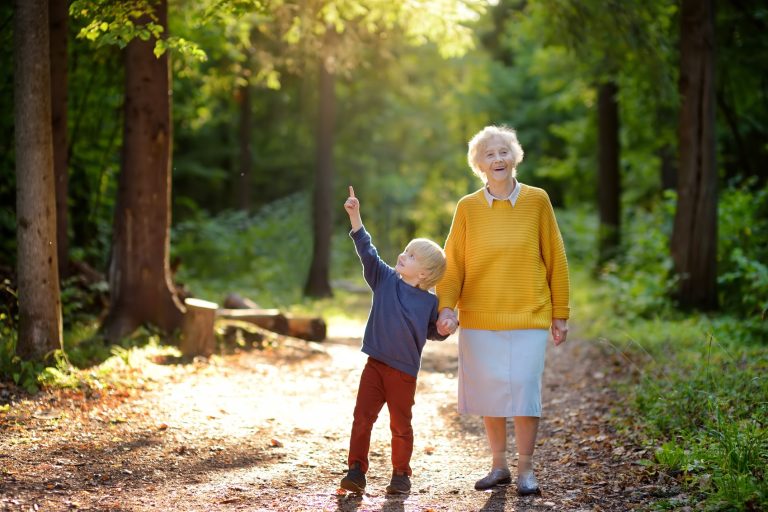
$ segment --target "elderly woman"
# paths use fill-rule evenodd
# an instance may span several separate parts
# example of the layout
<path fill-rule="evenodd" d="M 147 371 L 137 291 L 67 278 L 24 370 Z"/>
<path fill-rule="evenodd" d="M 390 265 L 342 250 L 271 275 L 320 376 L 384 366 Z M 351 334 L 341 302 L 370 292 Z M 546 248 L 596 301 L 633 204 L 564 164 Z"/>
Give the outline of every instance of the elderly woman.
<path fill-rule="evenodd" d="M 512 482 L 507 460 L 507 418 L 512 416 L 518 455 L 516 489 L 522 495 L 540 493 L 534 470 L 533 456 L 541 409 L 541 382 L 549 328 L 556 346 L 566 341 L 569 312 L 569 274 L 564 246 L 548 195 L 544 190 L 520 183 L 516 178 L 516 168 L 524 157 L 514 129 L 488 125 L 469 141 L 468 164 L 484 183 L 482 188 L 464 197 L 458 202 L 446 244 L 447 270 L 436 289 L 439 300 L 438 330 L 443 334 L 455 330 L 460 320 L 458 413 L 482 415 L 492 456 L 491 471 L 474 484 L 480 490 Z M 453 311 L 458 306 L 458 319 Z"/>

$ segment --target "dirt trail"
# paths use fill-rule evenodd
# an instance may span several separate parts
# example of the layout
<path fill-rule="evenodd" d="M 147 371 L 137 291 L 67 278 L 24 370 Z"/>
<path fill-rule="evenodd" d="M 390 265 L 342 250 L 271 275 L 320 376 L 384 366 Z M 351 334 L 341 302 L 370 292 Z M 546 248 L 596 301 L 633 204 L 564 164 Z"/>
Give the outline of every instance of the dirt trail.
<path fill-rule="evenodd" d="M 657 488 L 640 484 L 640 467 L 632 463 L 646 454 L 630 446 L 610 429 L 607 419 L 611 408 L 620 407 L 621 400 L 607 386 L 620 367 L 589 344 L 573 340 L 559 348 L 550 347 L 545 375 L 544 412 L 537 450 L 537 473 L 543 489 L 541 497 L 516 497 L 513 486 L 483 493 L 473 490 L 473 482 L 488 470 L 489 459 L 480 418 L 459 416 L 456 412 L 456 339 L 427 344 L 414 412 L 415 447 L 413 459 L 413 490 L 409 496 L 389 497 L 383 492 L 390 476 L 388 415 L 385 407 L 373 431 L 368 493 L 361 497 L 337 493 L 338 482 L 343 475 L 356 388 L 365 357 L 359 351 L 359 339 L 344 336 L 362 331 L 358 328 L 331 331 L 332 338 L 321 344 L 294 343 L 291 347 L 228 356 L 214 364 L 158 367 L 153 390 L 89 400 L 62 392 L 17 405 L 0 418 L 0 510 L 357 511 L 411 511 L 634 510 Z"/>

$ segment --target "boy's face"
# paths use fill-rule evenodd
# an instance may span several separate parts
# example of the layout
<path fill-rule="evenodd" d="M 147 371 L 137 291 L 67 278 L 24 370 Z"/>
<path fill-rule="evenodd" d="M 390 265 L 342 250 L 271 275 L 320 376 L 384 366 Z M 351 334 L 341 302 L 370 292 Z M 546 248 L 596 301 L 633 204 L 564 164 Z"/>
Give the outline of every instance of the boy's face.
<path fill-rule="evenodd" d="M 424 276 L 424 271 L 422 266 L 412 248 L 407 247 L 398 257 L 395 269 L 402 278 L 409 279 L 422 279 Z"/>

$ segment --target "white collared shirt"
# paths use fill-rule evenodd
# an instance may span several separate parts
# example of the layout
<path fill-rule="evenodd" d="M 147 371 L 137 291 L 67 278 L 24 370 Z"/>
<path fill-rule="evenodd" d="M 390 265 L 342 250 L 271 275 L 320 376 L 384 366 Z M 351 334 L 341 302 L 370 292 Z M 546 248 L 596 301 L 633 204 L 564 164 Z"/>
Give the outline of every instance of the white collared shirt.
<path fill-rule="evenodd" d="M 494 200 L 498 200 L 503 201 L 508 200 L 514 208 L 517 199 L 520 193 L 521 186 L 519 181 L 515 179 L 515 185 L 512 191 L 508 197 L 504 198 L 498 198 L 492 195 L 486 185 L 483 189 L 484 194 L 489 206 L 492 207 Z"/>

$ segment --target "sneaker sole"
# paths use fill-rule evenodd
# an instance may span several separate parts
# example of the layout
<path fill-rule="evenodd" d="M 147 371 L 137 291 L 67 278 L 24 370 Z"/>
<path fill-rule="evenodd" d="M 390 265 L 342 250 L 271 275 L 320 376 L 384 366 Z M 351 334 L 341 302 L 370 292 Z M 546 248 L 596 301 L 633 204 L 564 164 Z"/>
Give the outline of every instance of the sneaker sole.
<path fill-rule="evenodd" d="M 351 481 L 343 479 L 340 484 L 341 488 L 354 493 L 360 494 L 364 494 L 364 487 L 361 487 Z"/>
<path fill-rule="evenodd" d="M 490 485 L 486 486 L 479 486 L 475 485 L 475 490 L 484 490 L 491 489 L 495 487 L 511 485 L 511 476 L 510 478 L 506 478 L 499 480 L 496 482 Z"/>
<path fill-rule="evenodd" d="M 410 489 L 408 490 L 401 490 L 390 488 L 389 485 L 386 489 L 386 493 L 390 495 L 405 495 L 410 493 Z"/>
<path fill-rule="evenodd" d="M 540 488 L 538 488 L 534 490 L 525 490 L 517 489 L 517 493 L 519 496 L 540 495 L 541 495 L 541 491 Z"/>

